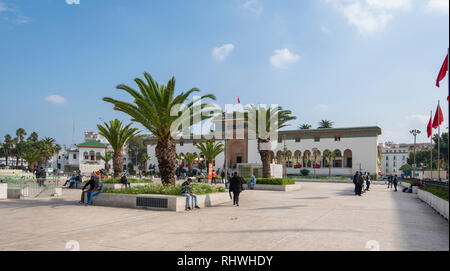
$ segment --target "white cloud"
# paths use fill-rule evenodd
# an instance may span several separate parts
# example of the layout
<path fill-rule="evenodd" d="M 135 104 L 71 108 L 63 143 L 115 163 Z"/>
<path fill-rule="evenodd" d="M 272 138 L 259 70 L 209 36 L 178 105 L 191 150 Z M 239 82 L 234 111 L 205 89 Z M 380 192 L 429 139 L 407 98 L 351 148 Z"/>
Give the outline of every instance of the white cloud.
<path fill-rule="evenodd" d="M 380 30 L 386 27 L 387 24 L 392 20 L 394 11 L 399 10 L 409 10 L 411 7 L 411 0 L 326 0 L 327 3 L 332 3 L 335 8 L 346 18 L 349 24 L 357 28 L 358 32 L 361 34 L 365 34 Z"/>
<path fill-rule="evenodd" d="M 259 15 L 262 13 L 263 9 L 261 2 L 258 0 L 247 0 L 242 4 L 242 8 L 246 9 L 258 15 Z"/>
<path fill-rule="evenodd" d="M 57 104 L 66 104 L 67 102 L 65 98 L 59 95 L 50 95 L 45 98 L 45 102 L 46 101 L 50 103 Z"/>
<path fill-rule="evenodd" d="M 235 48 L 233 44 L 226 44 L 219 47 L 217 47 L 213 49 L 212 56 L 218 61 L 223 61 L 234 49 Z"/>
<path fill-rule="evenodd" d="M 11 23 L 19 25 L 21 24 L 25 24 L 31 22 L 30 18 L 27 17 L 23 15 L 22 14 L 19 8 L 18 8 L 13 5 L 8 5 L 3 2 L 0 2 L 0 13 L 2 14 L 0 18 Z"/>
<path fill-rule="evenodd" d="M 434 10 L 439 11 L 446 14 L 449 14 L 449 0 L 429 0 L 427 6 L 429 10 Z"/>
<path fill-rule="evenodd" d="M 0 12 L 7 11 L 8 10 L 6 4 L 2 3 L 1 1 L 0 4 Z"/>
<path fill-rule="evenodd" d="M 414 114 L 410 116 L 408 116 L 405 118 L 409 121 L 413 121 L 417 122 L 421 124 L 427 125 L 429 121 L 430 117 L 431 116 L 424 115 L 420 115 Z"/>
<path fill-rule="evenodd" d="M 287 69 L 289 65 L 291 65 L 299 61 L 300 57 L 299 55 L 296 55 L 292 53 L 287 49 L 281 49 L 279 50 L 275 50 L 275 55 L 271 56 L 270 58 L 270 62 L 274 67 L 283 69 Z"/>
<path fill-rule="evenodd" d="M 72 4 L 79 5 L 80 4 L 80 0 L 66 0 L 66 3 L 69 5 L 74 5 Z"/>

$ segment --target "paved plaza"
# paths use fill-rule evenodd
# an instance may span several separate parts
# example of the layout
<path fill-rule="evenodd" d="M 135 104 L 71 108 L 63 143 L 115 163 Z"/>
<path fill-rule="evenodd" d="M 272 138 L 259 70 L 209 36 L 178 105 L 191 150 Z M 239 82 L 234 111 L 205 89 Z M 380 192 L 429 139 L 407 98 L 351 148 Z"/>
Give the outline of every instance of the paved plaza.
<path fill-rule="evenodd" d="M 190 251 L 217 250 L 221 251 L 236 250 L 266 251 L 271 250 L 329 250 L 333 251 L 348 250 L 364 251 L 369 241 L 381 250 L 449 250 L 449 223 L 414 195 L 389 190 L 383 185 L 374 185 L 371 191 L 361 197 L 353 196 L 353 184 L 303 183 L 303 190 L 290 192 L 244 191 L 241 195 L 241 207 L 235 207 L 230 203 L 194 211 L 178 213 L 78 205 L 80 190 L 64 190 L 64 197 L 49 199 L 0 201 L 0 250 L 66 250 L 66 241 L 75 240 L 79 243 L 81 250 L 173 250 Z"/>

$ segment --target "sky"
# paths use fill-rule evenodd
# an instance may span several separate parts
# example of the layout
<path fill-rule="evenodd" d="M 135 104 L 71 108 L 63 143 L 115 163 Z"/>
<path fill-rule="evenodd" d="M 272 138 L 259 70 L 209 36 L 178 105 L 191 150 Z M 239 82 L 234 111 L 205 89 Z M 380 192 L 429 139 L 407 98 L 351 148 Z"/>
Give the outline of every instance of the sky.
<path fill-rule="evenodd" d="M 316 128 L 321 119 L 333 120 L 336 127 L 370 126 L 377 125 L 383 129 L 379 141 L 414 142 L 410 129 L 421 129 L 417 142 L 427 142 L 426 129 L 431 110 L 435 111 L 439 99 L 446 117 L 448 113 L 448 81 L 446 76 L 439 89 L 434 84 L 449 47 L 449 0 L 171 0 L 167 1 L 129 0 L 0 0 L 0 141 L 6 133 L 15 134 L 15 130 L 20 127 L 30 133 L 35 130 L 41 136 L 53 137 L 61 146 L 82 142 L 84 131 L 96 131 L 96 124 L 117 118 L 126 122 L 131 121 L 127 115 L 113 110 L 111 104 L 101 101 L 105 96 L 131 101 L 126 93 L 115 88 L 121 83 L 136 87 L 132 80 L 147 71 L 162 85 L 175 76 L 177 93 L 198 87 L 202 94 L 211 93 L 215 95 L 220 106 L 237 103 L 238 96 L 243 104 L 277 104 L 292 111 L 297 118 L 288 129 L 294 129 L 300 124 L 307 123 Z M 447 120 L 442 129 L 448 128 Z"/>

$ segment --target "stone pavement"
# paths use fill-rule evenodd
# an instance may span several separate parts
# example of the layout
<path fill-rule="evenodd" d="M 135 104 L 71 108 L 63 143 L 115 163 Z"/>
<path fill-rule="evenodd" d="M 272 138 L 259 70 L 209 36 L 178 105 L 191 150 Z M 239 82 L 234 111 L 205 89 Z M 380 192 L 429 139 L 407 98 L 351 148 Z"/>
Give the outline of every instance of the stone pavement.
<path fill-rule="evenodd" d="M 241 195 L 241 207 L 235 207 L 230 203 L 204 209 L 180 213 L 88 206 L 77 204 L 81 190 L 64 190 L 64 197 L 56 199 L 21 200 L 0 201 L 0 250 L 66 250 L 66 241 L 75 240 L 79 243 L 81 250 L 179 250 L 183 251 L 214 250 L 224 251 L 233 250 L 263 251 L 268 250 L 318 250 L 337 251 L 341 250 L 364 251 L 368 242 L 381 250 L 449 250 L 449 223 L 414 195 L 389 190 L 383 185 L 373 185 L 372 190 L 360 197 L 353 195 L 353 184 L 315 183 L 303 183 L 303 190 L 288 192 L 244 191 Z"/>

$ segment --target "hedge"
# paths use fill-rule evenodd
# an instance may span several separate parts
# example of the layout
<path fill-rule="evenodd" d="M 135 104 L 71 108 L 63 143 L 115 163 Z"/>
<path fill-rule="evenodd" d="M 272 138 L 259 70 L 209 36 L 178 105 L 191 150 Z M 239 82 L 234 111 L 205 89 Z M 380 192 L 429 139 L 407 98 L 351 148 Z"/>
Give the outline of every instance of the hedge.
<path fill-rule="evenodd" d="M 290 178 L 257 178 L 256 183 L 256 184 L 273 185 L 291 185 L 295 184 L 295 180 Z M 251 179 L 249 178 L 244 178 L 245 183 L 249 183 Z"/>
<path fill-rule="evenodd" d="M 170 195 L 174 195 L 181 196 L 181 185 L 175 185 L 149 184 L 150 185 L 139 187 L 135 187 L 119 189 L 113 190 L 115 189 L 109 189 L 105 188 L 103 192 L 105 193 L 118 194 L 151 194 Z M 215 186 L 207 184 L 191 184 L 191 189 L 194 194 L 201 195 L 207 194 L 216 193 L 226 192 L 225 188 L 219 186 Z"/>
<path fill-rule="evenodd" d="M 145 178 L 139 179 L 129 178 L 126 180 L 130 183 L 151 183 L 154 182 L 150 179 Z M 121 178 L 108 178 L 106 179 L 102 179 L 102 182 L 105 184 L 120 184 L 121 182 Z"/>

